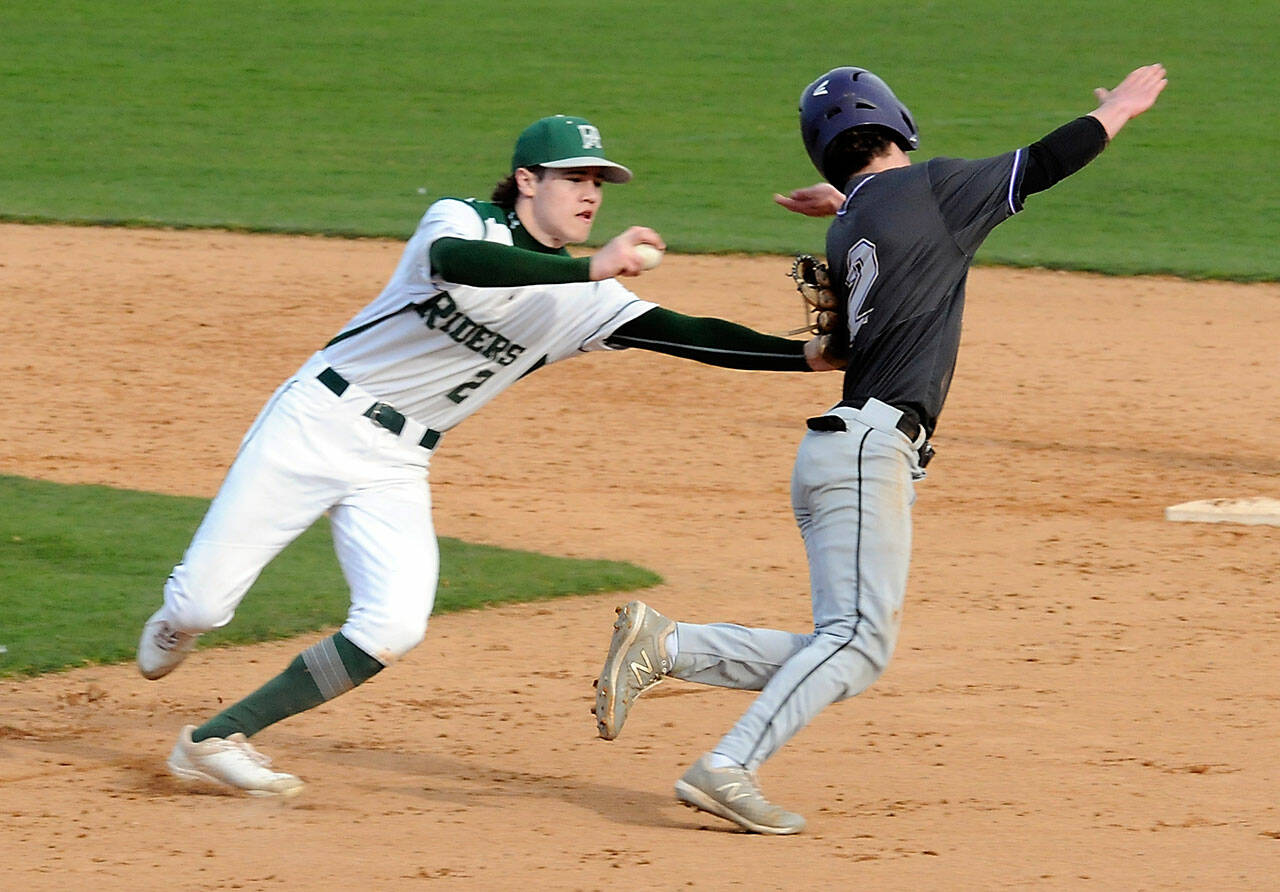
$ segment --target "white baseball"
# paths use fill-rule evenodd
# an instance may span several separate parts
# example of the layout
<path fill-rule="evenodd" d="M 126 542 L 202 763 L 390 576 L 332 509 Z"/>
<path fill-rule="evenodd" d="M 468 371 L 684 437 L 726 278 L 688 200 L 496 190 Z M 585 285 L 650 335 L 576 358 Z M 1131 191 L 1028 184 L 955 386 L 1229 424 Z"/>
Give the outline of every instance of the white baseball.
<path fill-rule="evenodd" d="M 645 243 L 640 243 L 635 245 L 634 249 L 641 259 L 643 270 L 650 270 L 658 266 L 661 262 L 663 257 L 663 253 L 652 245 Z"/>

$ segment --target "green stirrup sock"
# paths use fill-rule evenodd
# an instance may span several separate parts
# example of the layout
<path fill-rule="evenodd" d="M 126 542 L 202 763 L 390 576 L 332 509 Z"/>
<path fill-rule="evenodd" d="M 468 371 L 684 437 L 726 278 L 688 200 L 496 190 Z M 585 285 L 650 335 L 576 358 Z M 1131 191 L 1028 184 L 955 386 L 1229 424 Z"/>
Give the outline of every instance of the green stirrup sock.
<path fill-rule="evenodd" d="M 212 737 L 225 738 L 237 731 L 252 736 L 271 724 L 314 707 L 345 692 L 366 681 L 383 668 L 382 664 L 355 646 L 339 632 L 304 650 L 283 672 L 243 699 L 216 715 L 193 732 L 192 739 L 197 742 Z"/>

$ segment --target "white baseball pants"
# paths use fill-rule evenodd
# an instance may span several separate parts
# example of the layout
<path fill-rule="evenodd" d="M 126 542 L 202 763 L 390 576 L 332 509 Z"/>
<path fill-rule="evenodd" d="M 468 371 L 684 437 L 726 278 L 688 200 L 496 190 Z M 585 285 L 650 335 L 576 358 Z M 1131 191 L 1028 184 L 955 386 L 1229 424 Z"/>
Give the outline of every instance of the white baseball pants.
<path fill-rule="evenodd" d="M 341 632 L 348 640 L 387 666 L 422 640 L 434 599 L 438 575 L 438 547 L 431 520 L 427 470 L 430 453 L 412 438 L 408 429 L 401 436 L 379 426 L 362 414 L 376 399 L 353 384 L 339 397 L 316 378 L 326 364 L 319 352 L 275 392 L 246 435 L 222 485 L 182 559 L 165 583 L 164 616 L 180 630 L 197 634 L 226 625 L 265 565 L 325 512 L 329 512 L 336 555 L 350 589 L 350 608 Z"/>

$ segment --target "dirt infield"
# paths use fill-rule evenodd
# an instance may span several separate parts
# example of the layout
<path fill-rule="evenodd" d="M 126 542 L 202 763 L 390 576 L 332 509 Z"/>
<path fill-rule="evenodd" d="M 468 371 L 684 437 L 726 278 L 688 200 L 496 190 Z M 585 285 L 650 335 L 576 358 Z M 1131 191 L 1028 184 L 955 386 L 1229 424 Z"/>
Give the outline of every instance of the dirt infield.
<path fill-rule="evenodd" d="M 589 709 L 617 598 L 605 596 L 436 617 L 424 645 L 357 692 L 262 732 L 259 747 L 310 784 L 294 805 L 183 792 L 162 770 L 176 731 L 273 675 L 301 648 L 298 642 L 200 652 L 170 678 L 146 683 L 129 664 L 0 685 L 0 876 L 10 889 L 610 889 L 1263 888 L 1280 872 L 1280 528 L 1166 523 L 1163 508 L 1189 499 L 1280 494 L 1280 288 L 978 269 L 971 278 L 964 347 L 927 480 L 920 484 L 907 615 L 894 664 L 866 694 L 830 709 L 765 767 L 761 781 L 772 799 L 809 817 L 809 831 L 793 839 L 751 837 L 677 806 L 670 785 L 749 703 L 749 695 L 669 681 L 640 704 L 618 742 L 598 741 Z M 382 287 L 400 252 L 397 243 L 204 233 L 0 226 L 0 296 L 6 321 L 0 358 L 0 472 L 210 496 L 243 431 L 274 386 Z M 643 597 L 677 619 L 807 627 L 807 571 L 785 492 L 802 421 L 838 398 L 837 376 L 733 373 L 636 351 L 565 362 L 531 376 L 444 439 L 430 472 L 441 534 L 568 555 L 629 559 L 667 578 Z M 730 317 L 767 331 L 792 327 L 800 314 L 778 258 L 671 257 L 633 289 L 680 311 Z M 158 604 L 161 579 L 139 601 Z"/>

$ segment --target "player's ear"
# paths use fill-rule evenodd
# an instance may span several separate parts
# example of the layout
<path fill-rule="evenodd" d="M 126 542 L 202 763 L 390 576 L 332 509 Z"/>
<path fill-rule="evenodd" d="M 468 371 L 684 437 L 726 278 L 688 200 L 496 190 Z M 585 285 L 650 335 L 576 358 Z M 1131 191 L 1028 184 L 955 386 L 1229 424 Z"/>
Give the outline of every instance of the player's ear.
<path fill-rule="evenodd" d="M 519 167 L 514 173 L 514 178 L 519 194 L 527 198 L 531 198 L 535 196 L 537 188 L 537 184 L 541 178 L 536 172 L 524 167 Z"/>

